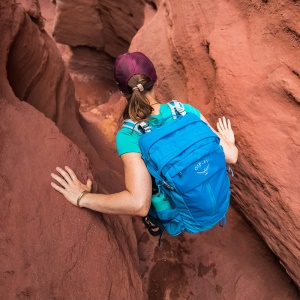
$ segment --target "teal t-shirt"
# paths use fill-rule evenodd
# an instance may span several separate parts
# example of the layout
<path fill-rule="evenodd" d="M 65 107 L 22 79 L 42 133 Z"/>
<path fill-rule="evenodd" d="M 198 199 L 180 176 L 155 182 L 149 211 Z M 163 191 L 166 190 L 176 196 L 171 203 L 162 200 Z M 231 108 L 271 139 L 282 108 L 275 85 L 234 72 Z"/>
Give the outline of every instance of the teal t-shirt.
<path fill-rule="evenodd" d="M 116 146 L 118 154 L 119 155 L 132 152 L 141 153 L 139 145 L 139 141 L 140 135 L 135 131 L 131 129 L 127 128 L 121 128 L 118 132 L 116 138 Z M 160 104 L 160 112 L 158 115 L 150 116 L 147 122 L 149 125 L 154 126 L 161 120 L 172 115 L 169 106 L 166 104 Z M 185 111 L 196 114 L 200 119 L 200 111 L 188 104 L 184 104 Z M 169 118 L 161 125 L 163 126 L 173 121 L 173 118 Z"/>

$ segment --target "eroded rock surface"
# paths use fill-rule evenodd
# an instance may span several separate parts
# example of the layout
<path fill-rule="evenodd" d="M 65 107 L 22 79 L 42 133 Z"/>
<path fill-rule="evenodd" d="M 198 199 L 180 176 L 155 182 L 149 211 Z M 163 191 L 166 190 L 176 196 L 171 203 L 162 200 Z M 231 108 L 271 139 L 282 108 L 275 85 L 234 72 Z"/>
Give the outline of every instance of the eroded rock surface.
<path fill-rule="evenodd" d="M 51 172 L 55 172 L 55 166 L 70 165 L 83 182 L 89 177 L 93 179 L 94 190 L 108 190 L 122 185 L 116 171 L 111 170 L 110 164 L 101 159 L 101 153 L 96 153 L 79 125 L 78 104 L 75 99 L 73 84 L 67 72 L 54 42 L 43 29 L 37 1 L 26 1 L 25 9 L 20 1 L 1 1 L 0 8 L 1 21 L 0 32 L 1 45 L 0 52 L 0 181 L 1 202 L 0 223 L 0 299 L 32 298 L 37 299 L 140 299 L 142 295 L 142 285 L 138 270 L 136 239 L 133 233 L 132 223 L 130 217 L 108 216 L 74 207 L 50 186 Z M 100 186 L 99 175 L 107 185 Z"/>
<path fill-rule="evenodd" d="M 158 73 L 157 95 L 162 102 L 175 98 L 184 102 L 190 102 L 201 110 L 213 125 L 218 117 L 224 115 L 231 118 L 236 133 L 240 154 L 239 163 L 234 167 L 233 190 L 232 201 L 253 225 L 279 259 L 293 280 L 299 285 L 300 264 L 299 235 L 299 184 L 297 179 L 299 171 L 299 131 L 297 127 L 299 119 L 299 56 L 299 1 L 286 1 L 274 2 L 253 0 L 249 1 L 191 1 L 182 2 L 168 1 L 155 1 L 156 13 L 147 18 L 147 23 L 142 27 L 134 38 L 129 50 L 145 52 L 155 63 Z"/>
<path fill-rule="evenodd" d="M 0 185 L 1 199 L 0 226 L 1 230 L 0 239 L 1 248 L 0 255 L 0 299 L 17 299 L 21 298 L 44 299 L 64 298 L 73 299 L 140 299 L 142 295 L 142 287 L 138 271 L 138 262 L 135 237 L 132 233 L 132 222 L 127 218 L 107 216 L 74 207 L 70 204 L 50 186 L 50 173 L 54 171 L 57 164 L 66 164 L 72 167 L 82 181 L 92 176 L 89 170 L 89 163 L 83 152 L 61 133 L 55 125 L 42 114 L 25 102 L 13 105 L 1 97 L 0 102 L 0 135 L 1 139 L 0 156 Z"/>
<path fill-rule="evenodd" d="M 112 57 L 115 57 L 121 53 L 126 52 L 131 41 L 137 30 L 142 26 L 144 17 L 143 13 L 144 7 L 144 1 L 140 0 L 136 1 L 118 1 L 118 2 L 106 0 L 107 1 L 91 0 L 87 1 L 83 0 L 63 0 L 57 2 L 56 9 L 57 7 L 55 27 L 53 35 L 57 42 L 74 46 L 89 46 L 103 51 Z"/>
<path fill-rule="evenodd" d="M 211 230 L 195 235 L 184 233 L 177 237 L 171 237 L 166 234 L 163 236 L 161 248 L 157 247 L 158 239 L 148 235 L 142 225 L 140 220 L 135 220 L 135 226 L 139 243 L 140 271 L 144 283 L 146 298 L 150 300 L 161 299 L 174 299 L 178 300 L 193 299 L 284 299 L 295 300 L 299 298 L 299 292 L 288 277 L 284 269 L 279 266 L 278 260 L 270 251 L 263 241 L 236 211 L 231 207 L 227 216 L 227 222 L 224 228 L 217 226 Z"/>
<path fill-rule="evenodd" d="M 192 1 L 183 2 L 175 1 L 157 1 L 158 10 L 156 14 L 138 33 L 133 40 L 130 50 L 138 50 L 144 52 L 154 61 L 157 68 L 159 81 L 157 91 L 162 101 L 174 98 L 184 102 L 189 102 L 199 108 L 214 126 L 218 117 L 224 115 L 231 118 L 240 152 L 238 164 L 234 168 L 232 201 L 251 223 L 278 257 L 293 280 L 300 286 L 300 212 L 299 208 L 300 192 L 299 179 L 300 165 L 299 146 L 300 132 L 298 126 L 300 118 L 299 102 L 300 80 L 300 3 L 296 1 Z"/>
<path fill-rule="evenodd" d="M 56 13 L 53 26 L 53 36 L 58 43 L 70 45 L 72 54 L 68 56 L 68 60 L 69 69 L 74 72 L 83 73 L 88 73 L 93 76 L 113 79 L 113 64 L 114 60 L 118 55 L 127 51 L 133 37 L 139 28 L 143 25 L 144 17 L 144 8 L 145 4 L 143 0 L 133 1 L 119 1 L 79 0 L 74 1 L 70 0 L 57 1 L 56 8 Z"/>
<path fill-rule="evenodd" d="M 73 84 L 65 69 L 53 42 L 45 32 L 38 4 L 35 0 L 18 1 L 26 10 L 12 1 L 5 0 L 0 3 L 1 13 L 0 37 L 4 44 L 0 49 L 0 189 L 2 206 L 1 217 L 0 290 L 5 299 L 25 298 L 122 299 L 181 299 L 298 299 L 299 293 L 280 266 L 278 260 L 233 209 L 229 210 L 227 226 L 196 235 L 183 234 L 179 237 L 164 236 L 162 249 L 157 249 L 157 239 L 148 236 L 139 219 L 134 224 L 139 245 L 138 250 L 130 219 L 93 213 L 73 207 L 50 187 L 50 174 L 57 164 L 70 164 L 82 180 L 94 175 L 94 188 L 109 192 L 117 191 L 123 186 L 120 163 L 114 149 L 114 134 L 124 102 L 113 87 L 111 79 L 114 53 L 107 49 L 117 46 L 116 37 L 106 49 L 100 40 L 91 42 L 103 22 L 95 25 L 95 32 L 88 32 L 88 43 L 84 34 L 69 33 L 75 40 L 70 42 L 69 65 L 75 69 L 76 96 L 80 97 L 82 117 L 78 115 Z M 160 100 L 165 102 L 173 98 L 194 104 L 214 124 L 218 116 L 224 114 L 232 119 L 240 151 L 240 159 L 234 170 L 232 201 L 240 209 L 278 257 L 293 280 L 299 285 L 299 186 L 297 182 L 299 167 L 297 122 L 299 118 L 299 58 L 299 3 L 295 1 L 270 2 L 266 1 L 190 1 L 148 1 L 153 9 L 146 11 L 146 23 L 134 38 L 130 49 L 145 52 L 156 63 L 159 79 L 156 92 Z M 78 7 L 89 5 L 85 11 L 99 12 L 98 1 L 77 1 Z M 110 1 L 101 2 L 107 11 L 115 12 L 118 8 Z M 100 75 L 106 80 L 101 82 L 80 72 Z M 121 52 L 130 41 L 128 34 L 125 44 L 122 40 L 116 50 Z M 68 33 L 68 26 L 60 22 L 64 39 Z M 91 144 L 84 134 L 78 120 L 90 138 Z M 125 9 L 121 3 L 121 10 L 132 12 L 132 6 Z M 67 4 L 70 9 L 70 1 L 56 1 Z M 145 290 L 137 273 L 138 267 Z M 129 24 L 135 22 L 131 15 Z"/>

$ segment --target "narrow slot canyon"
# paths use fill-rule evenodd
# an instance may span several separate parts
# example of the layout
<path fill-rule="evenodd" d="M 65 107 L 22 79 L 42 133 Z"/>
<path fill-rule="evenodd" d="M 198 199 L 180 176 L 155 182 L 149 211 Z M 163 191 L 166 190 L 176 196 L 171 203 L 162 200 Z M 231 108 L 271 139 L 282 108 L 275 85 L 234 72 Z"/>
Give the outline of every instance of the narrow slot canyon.
<path fill-rule="evenodd" d="M 243 0 L 189 1 L 147 0 L 132 1 L 68 0 L 3 0 L 0 5 L 0 172 L 1 210 L 0 299 L 169 299 L 173 300 L 258 299 L 297 300 L 300 296 L 300 187 L 299 183 L 300 161 L 299 151 L 300 87 L 300 2 L 289 0 L 277 1 Z M 115 136 L 121 125 L 121 116 L 126 100 L 120 94 L 113 76 L 113 67 L 116 56 L 127 52 L 140 51 L 151 57 L 159 78 L 154 90 L 161 104 L 174 99 L 196 106 L 215 129 L 218 117 L 225 116 L 231 119 L 239 152 L 239 160 L 232 168 L 235 176 L 231 178 L 231 202 L 226 224 L 198 234 L 183 233 L 178 236 L 162 235 L 162 245 L 158 248 L 158 238 L 150 235 L 139 217 L 111 215 L 74 207 L 50 186 L 51 176 L 57 166 L 70 166 L 84 183 L 89 177 L 93 180 L 92 192 L 105 194 L 121 192 L 125 187 L 122 162 L 116 151 Z"/>

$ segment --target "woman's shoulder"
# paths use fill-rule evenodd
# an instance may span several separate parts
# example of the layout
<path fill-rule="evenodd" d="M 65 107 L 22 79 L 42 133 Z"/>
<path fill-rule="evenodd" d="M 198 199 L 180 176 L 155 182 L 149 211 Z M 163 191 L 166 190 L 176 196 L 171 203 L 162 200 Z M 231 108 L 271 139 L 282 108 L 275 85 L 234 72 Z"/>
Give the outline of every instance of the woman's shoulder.
<path fill-rule="evenodd" d="M 189 113 L 193 113 L 200 117 L 201 114 L 199 110 L 193 106 L 189 104 L 182 102 L 178 101 L 183 104 L 185 111 Z M 169 108 L 168 103 L 164 104 L 163 103 L 161 109 L 162 111 L 171 112 Z"/>
<path fill-rule="evenodd" d="M 130 152 L 136 152 L 140 153 L 139 140 L 140 136 L 137 132 L 132 129 L 124 127 L 123 127 L 117 132 L 116 139 L 116 147 L 119 155 Z"/>
<path fill-rule="evenodd" d="M 138 140 L 140 136 L 140 134 L 133 129 L 122 126 L 118 131 L 116 135 L 116 139 L 118 140 L 127 139 Z"/>
<path fill-rule="evenodd" d="M 200 114 L 201 116 L 200 110 L 199 110 L 193 106 L 189 104 L 185 104 L 183 103 L 186 113 L 187 112 L 193 113 L 200 117 Z"/>

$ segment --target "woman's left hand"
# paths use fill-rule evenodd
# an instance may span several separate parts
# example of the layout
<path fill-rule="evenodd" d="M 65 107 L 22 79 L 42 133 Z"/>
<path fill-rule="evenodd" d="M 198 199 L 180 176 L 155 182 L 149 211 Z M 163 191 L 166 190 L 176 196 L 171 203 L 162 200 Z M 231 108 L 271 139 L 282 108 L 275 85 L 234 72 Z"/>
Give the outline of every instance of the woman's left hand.
<path fill-rule="evenodd" d="M 62 168 L 58 167 L 56 168 L 57 172 L 63 177 L 61 177 L 53 173 L 51 173 L 51 177 L 55 179 L 56 181 L 55 183 L 51 181 L 51 186 L 56 190 L 62 194 L 63 194 L 66 199 L 71 203 L 76 206 L 77 206 L 77 200 L 80 194 L 84 191 L 89 191 L 90 193 L 92 186 L 92 180 L 88 179 L 86 184 L 81 183 L 78 179 L 73 170 L 66 166 L 64 171 Z"/>
<path fill-rule="evenodd" d="M 218 119 L 217 127 L 219 132 L 226 141 L 231 143 L 234 144 L 235 144 L 235 138 L 234 133 L 232 129 L 230 119 L 227 119 L 227 122 L 226 119 L 223 115 L 223 117 Z"/>

